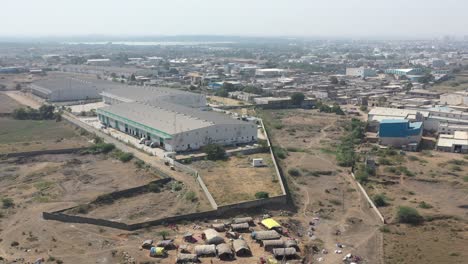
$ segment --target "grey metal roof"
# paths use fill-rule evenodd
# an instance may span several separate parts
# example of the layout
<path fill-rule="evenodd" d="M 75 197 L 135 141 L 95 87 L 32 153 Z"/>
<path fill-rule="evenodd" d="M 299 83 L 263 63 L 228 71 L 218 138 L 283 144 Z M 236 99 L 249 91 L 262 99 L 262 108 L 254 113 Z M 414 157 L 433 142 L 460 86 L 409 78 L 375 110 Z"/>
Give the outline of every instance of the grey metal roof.
<path fill-rule="evenodd" d="M 49 78 L 37 81 L 32 84 L 37 86 L 48 92 L 69 90 L 74 89 L 85 89 L 89 90 L 90 89 L 95 90 L 99 92 L 103 91 L 118 88 L 123 86 L 121 85 L 107 81 L 101 80 L 94 80 L 83 78 L 79 78 L 60 76 L 54 76 L 53 78 Z"/>
<path fill-rule="evenodd" d="M 246 122 L 237 120 L 229 117 L 223 114 L 195 109 L 174 104 L 159 101 L 152 104 L 141 103 L 137 102 L 117 104 L 98 109 L 98 112 L 103 112 L 108 115 L 115 115 L 161 131 L 162 132 L 172 135 L 183 132 L 221 124 L 246 124 Z"/>
<path fill-rule="evenodd" d="M 181 96 L 200 97 L 201 102 L 203 95 L 192 93 L 170 88 L 161 87 L 139 86 L 123 86 L 123 85 L 113 90 L 108 94 L 120 97 L 130 99 L 137 102 L 148 102 L 153 101 L 157 99 L 165 99 L 173 101 L 169 99 L 173 96 Z"/>

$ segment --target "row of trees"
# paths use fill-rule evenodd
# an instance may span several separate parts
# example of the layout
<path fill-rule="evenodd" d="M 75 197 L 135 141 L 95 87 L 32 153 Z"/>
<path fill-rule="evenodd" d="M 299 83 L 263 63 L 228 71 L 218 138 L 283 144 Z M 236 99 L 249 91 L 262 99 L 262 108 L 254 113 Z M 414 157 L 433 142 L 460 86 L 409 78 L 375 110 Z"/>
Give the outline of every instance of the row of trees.
<path fill-rule="evenodd" d="M 38 110 L 28 107 L 15 109 L 13 112 L 13 117 L 14 119 L 23 120 L 50 120 L 55 119 L 60 122 L 61 118 L 61 117 L 60 113 L 55 113 L 55 107 L 51 105 L 42 105 Z"/>
<path fill-rule="evenodd" d="M 342 138 L 340 143 L 337 147 L 336 156 L 338 165 L 343 166 L 349 167 L 354 165 L 357 159 L 355 151 L 355 146 L 363 141 L 365 134 L 365 129 L 366 123 L 354 118 L 349 123 L 345 125 L 346 135 Z"/>

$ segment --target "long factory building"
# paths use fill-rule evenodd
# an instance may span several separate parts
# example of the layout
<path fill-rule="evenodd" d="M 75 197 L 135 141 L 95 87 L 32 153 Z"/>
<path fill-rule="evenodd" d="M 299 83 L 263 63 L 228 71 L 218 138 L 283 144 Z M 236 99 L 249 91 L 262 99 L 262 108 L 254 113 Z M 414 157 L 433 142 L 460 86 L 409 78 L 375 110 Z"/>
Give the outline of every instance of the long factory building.
<path fill-rule="evenodd" d="M 214 143 L 224 145 L 231 145 L 257 142 L 257 127 L 255 123 L 234 119 L 227 115 L 206 110 L 206 99 L 204 95 L 186 92 L 169 88 L 155 87 L 121 86 L 123 87 L 105 91 L 101 93 L 103 100 L 108 106 L 96 110 L 101 124 L 114 128 L 138 138 L 144 138 L 158 144 L 167 151 L 183 151 L 199 149 L 207 144 Z"/>

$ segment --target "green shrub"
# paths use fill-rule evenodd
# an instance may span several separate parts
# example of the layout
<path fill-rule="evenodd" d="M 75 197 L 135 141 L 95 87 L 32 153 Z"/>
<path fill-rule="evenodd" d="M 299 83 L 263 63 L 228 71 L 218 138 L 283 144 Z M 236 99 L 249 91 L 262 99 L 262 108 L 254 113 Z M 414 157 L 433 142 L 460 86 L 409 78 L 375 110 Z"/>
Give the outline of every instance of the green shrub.
<path fill-rule="evenodd" d="M 463 179 L 464 182 L 468 182 L 468 176 L 465 176 Z"/>
<path fill-rule="evenodd" d="M 187 200 L 193 202 L 195 202 L 197 199 L 196 193 L 192 191 L 190 191 L 186 193 L 185 198 Z"/>
<path fill-rule="evenodd" d="M 124 163 L 129 161 L 133 159 L 134 155 L 132 153 L 126 152 L 121 152 L 120 154 L 119 152 L 118 159 L 123 162 L 124 162 Z"/>
<path fill-rule="evenodd" d="M 207 154 L 207 159 L 212 160 L 221 160 L 226 158 L 226 154 L 225 150 L 221 145 L 217 144 L 210 144 L 203 147 L 203 151 Z"/>
<path fill-rule="evenodd" d="M 381 228 L 380 226 L 380 231 L 383 233 L 390 233 L 390 230 L 388 226 L 382 226 Z"/>
<path fill-rule="evenodd" d="M 155 193 L 159 193 L 161 190 L 161 185 L 157 183 L 150 183 L 148 186 L 148 191 Z"/>
<path fill-rule="evenodd" d="M 289 175 L 295 177 L 301 176 L 301 173 L 299 169 L 295 168 L 292 168 L 288 170 Z"/>
<path fill-rule="evenodd" d="M 423 201 L 421 202 L 420 202 L 418 207 L 421 208 L 425 209 L 429 209 L 433 208 L 433 206 Z"/>
<path fill-rule="evenodd" d="M 172 190 L 174 191 L 178 191 L 182 190 L 183 186 L 180 182 L 176 181 L 175 180 L 172 184 Z"/>
<path fill-rule="evenodd" d="M 258 199 L 264 199 L 269 198 L 269 193 L 267 192 L 262 191 L 255 193 L 255 198 Z"/>
<path fill-rule="evenodd" d="M 424 220 L 424 219 L 419 213 L 416 209 L 410 207 L 404 206 L 400 206 L 398 209 L 397 214 L 397 218 L 400 223 L 405 223 L 414 225 L 421 224 Z"/>
<path fill-rule="evenodd" d="M 378 160 L 379 165 L 392 165 L 392 163 L 388 158 L 380 157 Z"/>
<path fill-rule="evenodd" d="M 273 147 L 273 152 L 277 158 L 281 159 L 285 159 L 287 157 L 287 153 L 283 148 L 277 147 Z"/>
<path fill-rule="evenodd" d="M 343 203 L 339 200 L 335 199 L 333 199 L 329 200 L 330 203 L 337 206 L 342 204 Z"/>
<path fill-rule="evenodd" d="M 12 198 L 2 198 L 2 204 L 4 209 L 10 208 L 15 206 L 14 202 Z"/>
<path fill-rule="evenodd" d="M 387 199 L 389 199 L 383 194 L 377 194 L 372 197 L 372 199 L 373 201 L 377 207 L 383 207 L 388 205 Z"/>
<path fill-rule="evenodd" d="M 76 212 L 80 214 L 87 214 L 89 212 L 90 208 L 90 206 L 86 204 L 82 205 L 80 205 L 76 208 Z"/>
<path fill-rule="evenodd" d="M 134 163 L 136 167 L 140 169 L 143 168 L 144 168 L 145 164 L 145 162 L 141 160 L 138 159 L 137 161 L 136 159 Z"/>
<path fill-rule="evenodd" d="M 108 194 L 105 194 L 98 196 L 95 201 L 96 203 L 107 204 L 112 204 L 114 201 L 114 197 L 112 195 Z"/>

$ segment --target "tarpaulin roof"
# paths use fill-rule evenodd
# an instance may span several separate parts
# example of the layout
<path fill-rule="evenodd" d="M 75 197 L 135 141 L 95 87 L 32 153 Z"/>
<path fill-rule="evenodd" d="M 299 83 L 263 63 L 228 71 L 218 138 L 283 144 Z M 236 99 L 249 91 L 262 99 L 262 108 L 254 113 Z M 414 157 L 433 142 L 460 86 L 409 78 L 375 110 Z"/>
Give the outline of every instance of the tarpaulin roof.
<path fill-rule="evenodd" d="M 277 227 L 281 227 L 281 226 L 278 222 L 271 218 L 268 218 L 263 220 L 262 219 L 261 224 L 264 226 L 268 229 L 272 229 Z"/>

